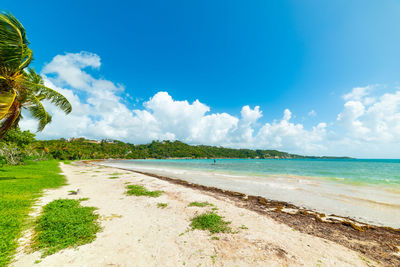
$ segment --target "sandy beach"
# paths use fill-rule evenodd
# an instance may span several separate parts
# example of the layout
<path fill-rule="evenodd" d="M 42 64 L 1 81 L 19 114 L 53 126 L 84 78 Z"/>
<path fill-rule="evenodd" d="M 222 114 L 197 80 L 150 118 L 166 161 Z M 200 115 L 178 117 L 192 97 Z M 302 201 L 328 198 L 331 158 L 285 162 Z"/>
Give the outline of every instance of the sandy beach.
<path fill-rule="evenodd" d="M 377 262 L 364 254 L 327 239 L 307 234 L 268 216 L 247 208 L 238 206 L 232 198 L 173 183 L 145 175 L 119 169 L 86 164 L 72 164 L 68 165 L 61 163 L 61 169 L 67 180 L 67 185 L 57 189 L 45 191 L 32 212 L 32 216 L 37 216 L 42 206 L 53 200 L 61 198 L 70 198 L 75 199 L 90 198 L 81 205 L 96 207 L 100 217 L 101 230 L 93 242 L 79 247 L 64 250 L 41 259 L 41 252 L 29 252 L 31 230 L 26 231 L 20 241 L 21 246 L 11 266 L 47 266 L 225 266 L 380 266 Z M 218 208 L 217 212 L 230 222 L 234 233 L 221 233 L 213 235 L 219 239 L 213 238 L 208 231 L 190 230 L 190 218 L 206 211 L 211 211 L 211 207 L 188 207 L 189 203 L 194 201 L 206 201 Z M 130 196 L 125 194 L 127 184 L 142 185 L 149 189 L 165 191 L 160 197 L 154 198 Z M 69 195 L 68 191 L 80 189 L 78 195 Z M 159 208 L 156 203 L 168 203 L 167 207 Z M 115 173 L 119 173 L 117 179 L 110 179 Z M 392 257 L 400 257 L 394 253 Z"/>

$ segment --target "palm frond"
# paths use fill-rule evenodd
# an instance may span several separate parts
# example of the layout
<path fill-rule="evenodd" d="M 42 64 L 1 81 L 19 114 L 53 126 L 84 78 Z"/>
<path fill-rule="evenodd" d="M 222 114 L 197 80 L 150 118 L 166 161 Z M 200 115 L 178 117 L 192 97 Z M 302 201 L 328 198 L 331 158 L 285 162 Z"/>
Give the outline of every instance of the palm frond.
<path fill-rule="evenodd" d="M 50 123 L 52 118 L 48 112 L 47 114 L 47 112 L 42 104 L 38 98 L 32 94 L 32 95 L 29 96 L 29 102 L 30 104 L 25 106 L 25 107 L 30 113 L 32 117 L 39 121 L 38 126 L 38 131 L 42 131 L 47 124 Z"/>
<path fill-rule="evenodd" d="M 36 72 L 34 68 L 28 68 L 28 69 L 25 73 L 26 80 L 32 83 L 37 84 L 44 85 L 44 83 L 42 77 L 38 74 Z"/>
<path fill-rule="evenodd" d="M 32 54 L 28 46 L 29 43 L 26 36 L 25 30 L 21 23 L 12 15 L 10 13 L 6 13 L 2 12 L 4 13 L 0 13 L 0 67 L 4 70 L 11 72 L 17 71 L 21 66 L 27 66 L 28 62 L 31 62 Z"/>
<path fill-rule="evenodd" d="M 25 86 L 34 91 L 35 96 L 40 100 L 48 100 L 67 114 L 68 114 L 72 111 L 72 107 L 68 99 L 58 92 L 52 89 L 40 84 L 36 84 L 28 81 L 25 81 Z"/>
<path fill-rule="evenodd" d="M 29 66 L 33 59 L 33 53 L 31 49 L 29 49 L 27 45 L 24 45 L 24 48 L 22 58 L 23 60 L 19 67 L 21 70 Z"/>

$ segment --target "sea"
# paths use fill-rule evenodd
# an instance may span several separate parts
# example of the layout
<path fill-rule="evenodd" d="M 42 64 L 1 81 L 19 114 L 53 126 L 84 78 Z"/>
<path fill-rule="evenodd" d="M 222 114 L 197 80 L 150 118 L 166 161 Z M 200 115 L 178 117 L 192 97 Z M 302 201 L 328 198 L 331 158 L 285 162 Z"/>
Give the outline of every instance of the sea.
<path fill-rule="evenodd" d="M 243 193 L 250 195 L 262 196 L 268 199 L 288 202 L 300 207 L 330 214 L 352 218 L 359 221 L 375 225 L 400 228 L 400 160 L 390 159 L 216 159 L 214 164 L 214 159 L 166 159 L 162 160 L 107 160 L 100 164 L 151 173 L 184 180 L 195 183 Z"/>

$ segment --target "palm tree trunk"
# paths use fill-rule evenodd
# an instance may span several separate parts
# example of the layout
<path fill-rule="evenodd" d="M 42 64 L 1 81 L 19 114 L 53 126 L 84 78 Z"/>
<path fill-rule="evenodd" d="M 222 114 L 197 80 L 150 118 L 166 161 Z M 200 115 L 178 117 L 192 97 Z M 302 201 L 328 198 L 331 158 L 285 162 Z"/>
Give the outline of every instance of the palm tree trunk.
<path fill-rule="evenodd" d="M 13 125 L 16 119 L 18 118 L 21 111 L 19 102 L 15 101 L 14 102 L 10 108 L 9 110 L 9 114 L 4 120 L 0 128 L 0 140 L 3 138 L 6 133 Z"/>

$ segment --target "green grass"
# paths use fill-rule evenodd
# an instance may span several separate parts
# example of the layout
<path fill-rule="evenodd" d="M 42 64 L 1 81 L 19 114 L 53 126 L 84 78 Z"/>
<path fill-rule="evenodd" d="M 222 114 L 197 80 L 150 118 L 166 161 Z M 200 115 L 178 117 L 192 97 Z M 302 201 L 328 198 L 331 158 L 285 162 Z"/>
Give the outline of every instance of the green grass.
<path fill-rule="evenodd" d="M 109 179 L 118 179 L 120 177 L 118 176 L 110 176 Z"/>
<path fill-rule="evenodd" d="M 217 263 L 216 262 L 216 259 L 217 255 L 213 255 L 209 257 L 211 258 L 213 264 Z"/>
<path fill-rule="evenodd" d="M 79 198 L 78 201 L 82 202 L 83 201 L 87 201 L 90 199 L 86 197 L 87 198 Z"/>
<path fill-rule="evenodd" d="M 53 254 L 58 251 L 65 248 L 72 247 L 84 244 L 89 243 L 95 239 L 97 231 L 101 230 L 97 221 L 99 215 L 94 213 L 95 207 L 85 207 L 81 206 L 79 201 L 71 199 L 59 199 L 51 202 L 45 206 L 44 206 L 42 215 L 36 220 L 36 225 L 35 229 L 37 234 L 33 247 L 39 249 L 43 249 L 43 256 Z"/>
<path fill-rule="evenodd" d="M 109 175 L 116 176 L 122 175 L 125 173 L 121 173 L 115 172 L 113 173 L 112 173 Z"/>
<path fill-rule="evenodd" d="M 214 205 L 208 202 L 192 202 L 187 206 L 190 207 L 194 206 L 197 207 L 203 207 L 210 206 L 214 206 Z"/>
<path fill-rule="evenodd" d="M 165 208 L 169 205 L 166 203 L 157 203 L 157 207 L 160 208 L 164 209 Z"/>
<path fill-rule="evenodd" d="M 216 233 L 225 232 L 231 232 L 231 228 L 227 225 L 231 223 L 230 222 L 224 221 L 221 216 L 217 214 L 212 212 L 207 212 L 209 213 L 204 213 L 193 218 L 190 220 L 192 221 L 190 225 L 193 228 L 191 229 L 207 230 L 212 234 Z"/>
<path fill-rule="evenodd" d="M 55 188 L 65 184 L 65 180 L 63 176 L 59 174 L 60 172 L 57 161 L 27 161 L 25 165 L 15 166 L 3 166 L 0 170 L 0 266 L 6 266 L 10 261 L 17 246 L 17 238 L 20 237 L 21 231 L 27 226 L 28 220 L 27 220 L 30 209 L 35 199 L 39 197 L 43 189 L 48 188 Z"/>
<path fill-rule="evenodd" d="M 143 196 L 154 197 L 158 197 L 164 192 L 162 191 L 150 191 L 145 188 L 145 187 L 138 185 L 128 185 L 125 187 L 129 190 L 126 192 L 128 195 Z"/>

